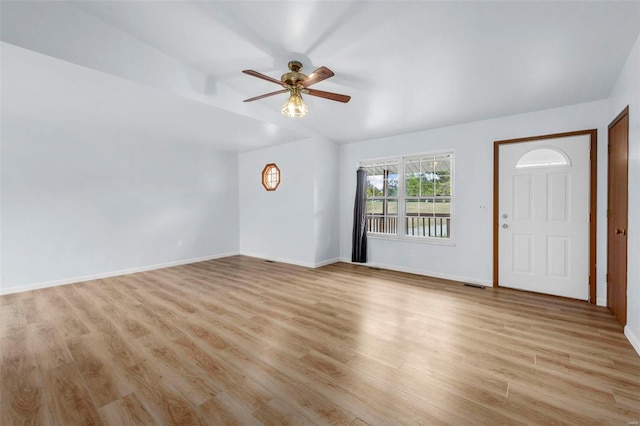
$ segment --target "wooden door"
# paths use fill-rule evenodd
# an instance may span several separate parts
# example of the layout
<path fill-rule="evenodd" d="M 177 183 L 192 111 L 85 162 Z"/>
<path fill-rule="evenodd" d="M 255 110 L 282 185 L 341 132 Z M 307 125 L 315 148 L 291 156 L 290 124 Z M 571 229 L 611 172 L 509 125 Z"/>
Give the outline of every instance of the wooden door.
<path fill-rule="evenodd" d="M 627 232 L 628 210 L 628 132 L 629 120 L 627 107 L 613 120 L 608 129 L 608 209 L 607 214 L 608 218 L 607 255 L 607 305 L 624 327 L 626 323 L 627 293 Z"/>
<path fill-rule="evenodd" d="M 499 218 L 499 281 L 501 286 L 585 300 L 589 297 L 590 135 L 578 135 L 553 139 L 507 144 L 500 147 Z"/>

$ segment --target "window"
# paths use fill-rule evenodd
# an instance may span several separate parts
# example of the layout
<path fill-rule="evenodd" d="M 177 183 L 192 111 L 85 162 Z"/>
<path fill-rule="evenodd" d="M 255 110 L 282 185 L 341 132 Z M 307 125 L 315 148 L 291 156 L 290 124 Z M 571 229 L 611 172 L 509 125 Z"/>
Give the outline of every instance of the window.
<path fill-rule="evenodd" d="M 442 238 L 449 238 L 451 217 L 451 192 L 452 153 L 409 157 L 404 159 L 405 193 L 405 235 Z"/>
<path fill-rule="evenodd" d="M 275 191 L 280 183 L 280 170 L 275 163 L 270 163 L 265 166 L 262 173 L 262 184 L 266 191 Z"/>
<path fill-rule="evenodd" d="M 441 239 L 451 239 L 453 188 L 453 152 L 446 152 L 375 161 L 361 162 L 360 166 L 367 170 L 367 232 L 376 235 L 401 236 L 409 238 Z"/>
<path fill-rule="evenodd" d="M 521 156 L 515 167 L 516 169 L 536 167 L 544 167 L 565 166 L 570 165 L 568 157 L 559 150 L 551 148 L 539 148 L 528 152 Z"/>
<path fill-rule="evenodd" d="M 397 160 L 392 160 L 363 166 L 367 172 L 367 231 L 376 233 L 396 235 L 398 230 L 398 199 L 399 169 L 400 165 Z"/>

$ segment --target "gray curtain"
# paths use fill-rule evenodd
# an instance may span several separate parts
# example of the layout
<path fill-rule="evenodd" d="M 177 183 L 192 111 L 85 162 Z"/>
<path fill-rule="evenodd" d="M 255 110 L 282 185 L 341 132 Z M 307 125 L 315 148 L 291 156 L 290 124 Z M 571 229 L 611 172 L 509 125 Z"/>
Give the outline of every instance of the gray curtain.
<path fill-rule="evenodd" d="M 352 262 L 365 263 L 367 262 L 367 247 L 366 222 L 366 177 L 367 177 L 365 169 L 359 168 L 357 171 L 357 180 L 354 210 L 353 226 L 352 247 Z"/>

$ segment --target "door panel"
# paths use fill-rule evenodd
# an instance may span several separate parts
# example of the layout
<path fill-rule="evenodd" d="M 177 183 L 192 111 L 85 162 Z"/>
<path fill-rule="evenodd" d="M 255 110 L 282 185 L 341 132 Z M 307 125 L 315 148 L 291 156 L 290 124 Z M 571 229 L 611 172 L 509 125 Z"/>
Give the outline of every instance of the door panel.
<path fill-rule="evenodd" d="M 532 190 L 532 175 L 515 175 L 513 178 L 513 204 L 514 218 L 518 220 L 529 220 L 532 216 L 531 208 Z"/>
<path fill-rule="evenodd" d="M 561 221 L 566 222 L 570 216 L 568 213 L 569 200 L 568 199 L 570 191 L 569 184 L 569 176 L 566 174 L 550 174 L 548 177 L 548 214 L 547 219 L 550 221 Z"/>
<path fill-rule="evenodd" d="M 531 275 L 533 272 L 533 261 L 532 256 L 533 252 L 532 245 L 532 235 L 518 234 L 513 233 L 513 273 L 518 274 L 526 274 Z"/>
<path fill-rule="evenodd" d="M 608 249 L 607 262 L 607 304 L 609 308 L 615 315 L 623 326 L 626 325 L 627 292 L 627 233 L 628 211 L 628 128 L 629 120 L 627 107 L 610 125 L 608 135 L 609 140 L 608 175 L 608 229 L 607 244 Z"/>
<path fill-rule="evenodd" d="M 565 237 L 551 236 L 547 236 L 547 277 L 567 279 L 569 278 L 569 260 L 570 256 L 569 245 L 569 238 Z"/>
<path fill-rule="evenodd" d="M 498 252 L 499 259 L 498 280 L 501 286 L 585 300 L 589 300 L 589 240 L 590 162 L 589 156 L 591 140 L 589 135 L 580 135 L 501 145 L 499 149 Z"/>

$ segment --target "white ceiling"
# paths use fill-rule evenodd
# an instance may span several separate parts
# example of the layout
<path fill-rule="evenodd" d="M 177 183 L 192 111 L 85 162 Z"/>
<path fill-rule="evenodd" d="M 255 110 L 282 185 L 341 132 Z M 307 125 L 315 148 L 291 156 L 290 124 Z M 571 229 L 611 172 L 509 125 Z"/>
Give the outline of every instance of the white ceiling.
<path fill-rule="evenodd" d="M 322 1 L 274 2 L 217 1 L 147 2 L 132 1 L 22 2 L 2 1 L 2 113 L 65 119 L 81 114 L 88 123 L 109 120 L 112 126 L 139 127 L 134 131 L 211 144 L 226 150 L 243 151 L 320 135 L 340 144 L 607 98 L 640 31 L 640 1 L 543 2 L 539 1 L 485 2 Z M 241 100 L 280 89 L 274 84 L 240 73 L 244 69 L 253 69 L 278 79 L 291 59 L 301 60 L 307 73 L 324 64 L 337 75 L 313 87 L 353 96 L 347 105 L 306 95 L 311 114 L 301 119 L 289 119 L 278 113 L 285 94 L 246 104 Z"/>

